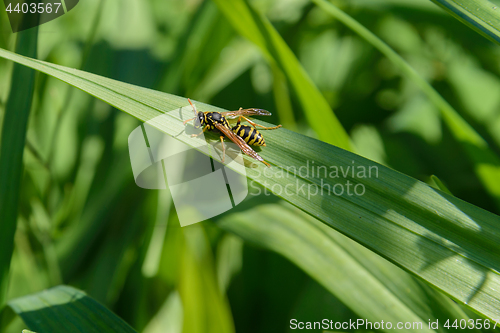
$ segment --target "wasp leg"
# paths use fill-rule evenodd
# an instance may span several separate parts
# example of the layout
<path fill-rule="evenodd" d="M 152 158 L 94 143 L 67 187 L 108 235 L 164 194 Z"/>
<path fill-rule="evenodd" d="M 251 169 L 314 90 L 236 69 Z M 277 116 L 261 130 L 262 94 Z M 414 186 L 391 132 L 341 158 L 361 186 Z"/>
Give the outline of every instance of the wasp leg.
<path fill-rule="evenodd" d="M 192 134 L 191 137 L 197 137 L 203 134 L 208 128 L 209 127 L 204 127 L 202 131 L 203 132 L 201 132 L 197 134 Z"/>
<path fill-rule="evenodd" d="M 257 124 L 249 119 L 243 116 L 240 116 L 237 123 L 239 124 L 242 118 L 252 125 L 255 129 L 258 125 L 258 127 L 268 130 L 271 130 L 276 129 L 282 127 L 282 125 L 278 125 L 273 127 L 267 127 Z"/>
<path fill-rule="evenodd" d="M 225 157 L 225 147 L 223 139 L 224 139 L 224 136 L 220 136 L 220 139 L 222 147 L 222 157 L 221 162 L 224 163 Z"/>
<path fill-rule="evenodd" d="M 183 123 L 185 126 L 187 122 L 188 123 L 190 121 L 191 121 L 195 119 L 195 117 L 192 118 L 184 121 Z"/>

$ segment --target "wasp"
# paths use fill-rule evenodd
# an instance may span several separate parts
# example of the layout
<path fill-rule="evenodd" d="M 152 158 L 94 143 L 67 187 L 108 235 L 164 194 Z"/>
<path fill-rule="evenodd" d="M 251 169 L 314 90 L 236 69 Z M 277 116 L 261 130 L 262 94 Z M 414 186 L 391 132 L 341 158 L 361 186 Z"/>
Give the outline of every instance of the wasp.
<path fill-rule="evenodd" d="M 197 129 L 202 127 L 202 132 L 190 135 L 193 137 L 199 136 L 208 130 L 219 132 L 223 155 L 221 161 L 224 162 L 225 154 L 224 136 L 228 138 L 234 143 L 247 155 L 263 163 L 268 167 L 271 165 L 268 163 L 250 147 L 250 145 L 261 146 L 266 146 L 265 141 L 261 133 L 255 128 L 258 127 L 268 130 L 280 128 L 282 126 L 267 127 L 257 124 L 244 116 L 248 116 L 265 115 L 265 116 L 272 115 L 269 111 L 261 109 L 252 108 L 248 109 L 240 109 L 236 111 L 222 112 L 202 112 L 197 110 L 189 98 L 188 100 L 193 109 L 195 117 L 184 121 L 184 125 L 194 119 L 194 127 Z M 238 119 L 236 125 L 232 127 L 229 123 L 228 119 Z M 243 125 L 241 123 L 242 119 L 246 121 L 254 127 Z"/>

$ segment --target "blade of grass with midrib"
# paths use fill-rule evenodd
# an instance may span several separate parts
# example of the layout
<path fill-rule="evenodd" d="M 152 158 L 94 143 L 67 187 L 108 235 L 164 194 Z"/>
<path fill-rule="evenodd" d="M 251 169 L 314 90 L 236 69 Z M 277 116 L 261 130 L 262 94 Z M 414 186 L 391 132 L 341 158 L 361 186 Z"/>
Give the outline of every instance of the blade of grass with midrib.
<path fill-rule="evenodd" d="M 245 155 L 246 176 L 321 221 L 376 252 L 389 260 L 475 310 L 490 318 L 500 318 L 500 258 L 496 255 L 500 250 L 500 217 L 433 188 L 419 181 L 359 156 L 318 140 L 283 129 L 265 132 L 267 146 L 258 153 L 274 166 L 269 169 Z M 192 111 L 185 107 L 182 112 L 166 113 L 189 105 L 185 98 L 147 89 L 61 66 L 19 56 L 1 49 L 0 56 L 23 64 L 58 78 L 77 87 L 125 112 L 143 121 L 151 120 L 150 125 L 192 147 L 196 147 L 200 139 L 185 134 L 182 120 L 192 116 Z M 348 186 L 347 182 L 351 183 L 351 191 L 355 185 L 364 187 L 363 195 L 336 194 L 325 189 L 337 186 Z M 375 172 L 372 177 L 364 176 L 345 171 L 355 166 Z M 196 102 L 199 109 L 207 111 L 225 111 L 216 107 Z M 346 173 L 339 176 L 330 175 L 335 168 Z M 318 172 L 320 166 L 331 173 L 324 176 Z M 221 160 L 217 154 L 212 154 L 214 159 Z M 217 135 L 207 135 L 212 139 L 217 139 Z M 310 174 L 314 166 L 315 174 Z"/>

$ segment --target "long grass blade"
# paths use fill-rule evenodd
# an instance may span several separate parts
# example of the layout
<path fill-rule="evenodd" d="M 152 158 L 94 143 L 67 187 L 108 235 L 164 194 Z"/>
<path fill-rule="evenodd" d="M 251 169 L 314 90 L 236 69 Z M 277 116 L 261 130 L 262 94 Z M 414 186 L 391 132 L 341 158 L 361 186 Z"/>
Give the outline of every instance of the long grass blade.
<path fill-rule="evenodd" d="M 246 177 L 265 188 L 255 187 L 261 191 L 269 191 L 298 207 L 312 216 L 376 252 L 411 273 L 421 278 L 460 302 L 490 318 L 500 318 L 500 258 L 495 254 L 500 252 L 500 217 L 433 188 L 417 180 L 354 154 L 318 140 L 283 129 L 265 132 L 267 147 L 260 152 L 261 156 L 274 166 L 269 169 L 245 156 Z M 151 125 L 192 147 L 196 147 L 199 139 L 186 134 L 182 121 L 193 116 L 190 108 L 180 109 L 189 105 L 185 98 L 162 93 L 61 66 L 20 56 L 0 49 L 0 56 L 28 66 L 58 78 L 90 94 L 143 121 L 151 120 Z M 196 102 L 199 109 L 225 111 L 216 107 Z M 217 140 L 217 135 L 208 135 L 209 139 Z M 212 153 L 213 159 L 220 159 L 219 155 Z"/>
<path fill-rule="evenodd" d="M 11 88 L 6 107 L 1 134 L 0 161 L 0 307 L 4 304 L 7 290 L 10 263 L 13 250 L 14 235 L 17 223 L 18 205 L 23 166 L 23 154 L 26 137 L 27 126 L 34 89 L 35 71 L 19 64 L 15 64 L 12 76 Z M 33 28 L 19 33 L 16 48 L 17 53 L 34 58 L 37 56 L 37 46 L 38 28 Z"/>

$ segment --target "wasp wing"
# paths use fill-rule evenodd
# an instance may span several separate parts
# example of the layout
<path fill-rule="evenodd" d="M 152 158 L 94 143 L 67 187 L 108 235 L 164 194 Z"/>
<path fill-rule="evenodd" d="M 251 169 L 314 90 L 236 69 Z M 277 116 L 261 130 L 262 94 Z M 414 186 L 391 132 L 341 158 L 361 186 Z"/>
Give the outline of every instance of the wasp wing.
<path fill-rule="evenodd" d="M 235 111 L 221 112 L 221 114 L 225 117 L 229 119 L 233 119 L 238 117 L 241 116 L 270 116 L 271 114 L 272 113 L 268 111 L 263 109 L 249 108 L 251 109 L 242 109 Z"/>
<path fill-rule="evenodd" d="M 259 155 L 240 137 L 234 133 L 228 128 L 219 123 L 215 123 L 215 127 L 227 137 L 240 148 L 243 152 L 245 154 L 263 163 L 268 167 L 270 167 L 270 164 L 269 164 Z"/>

